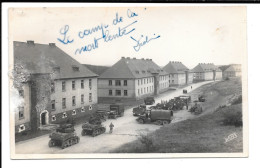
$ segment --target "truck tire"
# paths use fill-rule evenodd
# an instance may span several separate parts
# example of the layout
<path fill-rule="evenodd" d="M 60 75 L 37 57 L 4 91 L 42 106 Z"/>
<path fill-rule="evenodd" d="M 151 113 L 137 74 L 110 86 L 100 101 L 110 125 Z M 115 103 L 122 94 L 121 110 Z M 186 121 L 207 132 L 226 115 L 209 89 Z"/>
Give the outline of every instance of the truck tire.
<path fill-rule="evenodd" d="M 165 120 L 161 123 L 164 125 L 168 125 L 169 123 L 169 121 Z"/>
<path fill-rule="evenodd" d="M 48 144 L 50 146 L 48 147 L 52 147 L 55 146 L 55 142 L 52 140 L 50 140 Z"/>
<path fill-rule="evenodd" d="M 157 125 L 162 125 L 164 123 L 160 120 L 158 120 L 154 123 Z"/>

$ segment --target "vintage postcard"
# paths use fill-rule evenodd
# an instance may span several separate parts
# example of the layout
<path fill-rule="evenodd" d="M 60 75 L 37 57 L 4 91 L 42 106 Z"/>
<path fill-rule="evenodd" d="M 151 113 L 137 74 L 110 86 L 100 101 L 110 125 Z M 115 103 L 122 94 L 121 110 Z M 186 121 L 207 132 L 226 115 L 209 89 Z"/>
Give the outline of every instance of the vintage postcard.
<path fill-rule="evenodd" d="M 9 57 L 10 127 L 11 159 L 79 158 L 162 158 L 185 157 L 248 157 L 247 59 L 247 41 L 246 33 L 247 23 L 245 6 L 155 6 L 137 5 L 139 6 L 109 7 L 47 7 L 9 8 Z"/>

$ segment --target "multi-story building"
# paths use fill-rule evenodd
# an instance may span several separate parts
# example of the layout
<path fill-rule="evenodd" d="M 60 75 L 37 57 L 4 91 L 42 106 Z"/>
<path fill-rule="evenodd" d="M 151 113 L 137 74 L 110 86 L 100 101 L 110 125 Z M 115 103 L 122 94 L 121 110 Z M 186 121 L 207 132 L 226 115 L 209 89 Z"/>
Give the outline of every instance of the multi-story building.
<path fill-rule="evenodd" d="M 30 129 L 35 130 L 49 124 L 66 122 L 71 118 L 75 119 L 87 116 L 97 108 L 97 75 L 91 71 L 57 47 L 54 43 L 46 44 L 37 44 L 32 41 L 28 41 L 26 42 L 14 42 L 14 65 L 21 65 L 29 76 L 28 80 L 19 91 L 19 92 L 23 93 L 24 101 L 23 107 L 19 107 L 18 113 L 16 114 L 15 123 L 17 132 L 19 132 L 19 128 L 25 128 L 22 130 L 26 130 L 26 126 Z"/>
<path fill-rule="evenodd" d="M 199 63 L 197 66 L 192 69 L 192 71 L 194 74 L 194 79 L 192 80 L 196 81 L 200 81 L 213 80 L 218 80 L 222 79 L 222 71 L 216 66 L 212 63 Z"/>
<path fill-rule="evenodd" d="M 150 59 L 139 59 L 133 58 L 133 59 L 122 57 L 119 61 L 112 66 L 99 76 L 98 81 L 98 98 L 100 102 L 122 100 L 127 100 L 131 99 L 135 100 L 140 99 L 146 97 L 150 95 L 156 95 L 169 89 L 169 74 L 162 69 Z"/>
<path fill-rule="evenodd" d="M 169 72 L 169 82 L 171 87 L 171 85 L 175 86 L 187 84 L 189 84 L 193 82 L 193 72 L 191 71 L 184 65 L 180 62 L 178 62 L 170 61 L 170 62 L 162 68 L 165 70 L 168 74 Z"/>

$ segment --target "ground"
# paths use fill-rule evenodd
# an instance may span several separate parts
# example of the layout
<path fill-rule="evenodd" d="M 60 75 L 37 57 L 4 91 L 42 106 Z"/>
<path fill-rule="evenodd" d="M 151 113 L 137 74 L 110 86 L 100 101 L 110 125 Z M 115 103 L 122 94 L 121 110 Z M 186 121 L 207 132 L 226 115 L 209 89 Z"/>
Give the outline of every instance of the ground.
<path fill-rule="evenodd" d="M 50 141 L 49 135 L 45 135 L 41 136 L 31 139 L 15 143 L 15 150 L 16 154 L 44 154 L 77 153 L 107 153 L 114 150 L 122 145 L 133 141 L 138 139 L 140 133 L 147 133 L 152 132 L 162 127 L 157 125 L 151 124 L 138 124 L 135 117 L 132 114 L 132 107 L 125 110 L 125 115 L 115 120 L 110 119 L 104 122 L 103 124 L 107 129 L 106 133 L 103 134 L 96 137 L 84 136 L 83 138 L 80 134 L 82 129 L 80 125 L 75 126 L 76 132 L 80 137 L 80 142 L 77 144 L 64 149 L 56 147 L 49 148 L 48 145 L 49 139 Z M 181 88 L 176 90 L 171 90 L 162 94 L 155 98 L 157 104 L 162 100 L 168 100 L 183 94 Z M 175 117 L 172 123 L 178 122 L 189 119 L 195 116 L 184 110 L 178 112 L 174 114 Z M 214 82 L 212 81 L 208 81 L 199 83 L 192 84 L 192 90 L 190 86 L 186 86 L 182 89 L 187 89 L 189 92 L 196 89 L 203 85 Z M 109 125 L 112 121 L 115 126 L 112 134 L 108 134 Z"/>
<path fill-rule="evenodd" d="M 189 93 L 194 99 L 195 95 L 202 94 L 206 96 L 206 102 L 201 103 L 204 111 L 201 115 L 195 116 L 188 118 L 185 117 L 185 121 L 170 124 L 170 125 L 163 127 L 130 143 L 121 146 L 110 152 L 121 153 L 142 153 L 146 152 L 163 153 L 208 153 L 243 152 L 243 140 L 242 127 L 237 127 L 233 125 L 226 125 L 222 122 L 228 117 L 234 118 L 237 113 L 242 113 L 242 102 L 231 105 L 234 100 L 238 99 L 242 89 L 240 79 L 232 79 L 227 81 L 222 81 L 205 85 Z M 227 141 L 228 137 L 235 134 L 235 139 Z M 141 143 L 142 140 L 146 142 Z"/>

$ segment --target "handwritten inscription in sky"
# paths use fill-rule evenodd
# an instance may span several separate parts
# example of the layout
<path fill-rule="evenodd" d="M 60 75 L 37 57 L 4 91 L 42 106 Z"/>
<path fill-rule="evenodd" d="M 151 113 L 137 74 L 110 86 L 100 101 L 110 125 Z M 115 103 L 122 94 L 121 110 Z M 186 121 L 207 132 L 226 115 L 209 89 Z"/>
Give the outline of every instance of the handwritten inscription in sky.
<path fill-rule="evenodd" d="M 132 48 L 137 52 L 144 46 L 152 41 L 161 37 L 160 35 L 153 34 L 151 38 L 147 35 L 142 35 L 139 37 L 134 37 L 134 32 L 137 31 L 135 26 L 138 22 L 139 14 L 127 8 L 125 16 L 120 16 L 117 12 L 113 18 L 112 18 L 110 23 L 101 23 L 93 27 L 84 29 L 77 32 L 77 36 L 73 37 L 70 34 L 70 25 L 65 25 L 61 28 L 59 32 L 59 36 L 57 40 L 64 45 L 68 45 L 72 43 L 77 40 L 83 41 L 84 39 L 91 38 L 91 42 L 83 45 L 78 48 L 76 48 L 74 54 L 77 55 L 89 52 L 101 48 L 101 46 L 114 41 L 125 36 L 127 36 L 133 43 Z M 113 29 L 113 34 L 112 32 Z"/>

